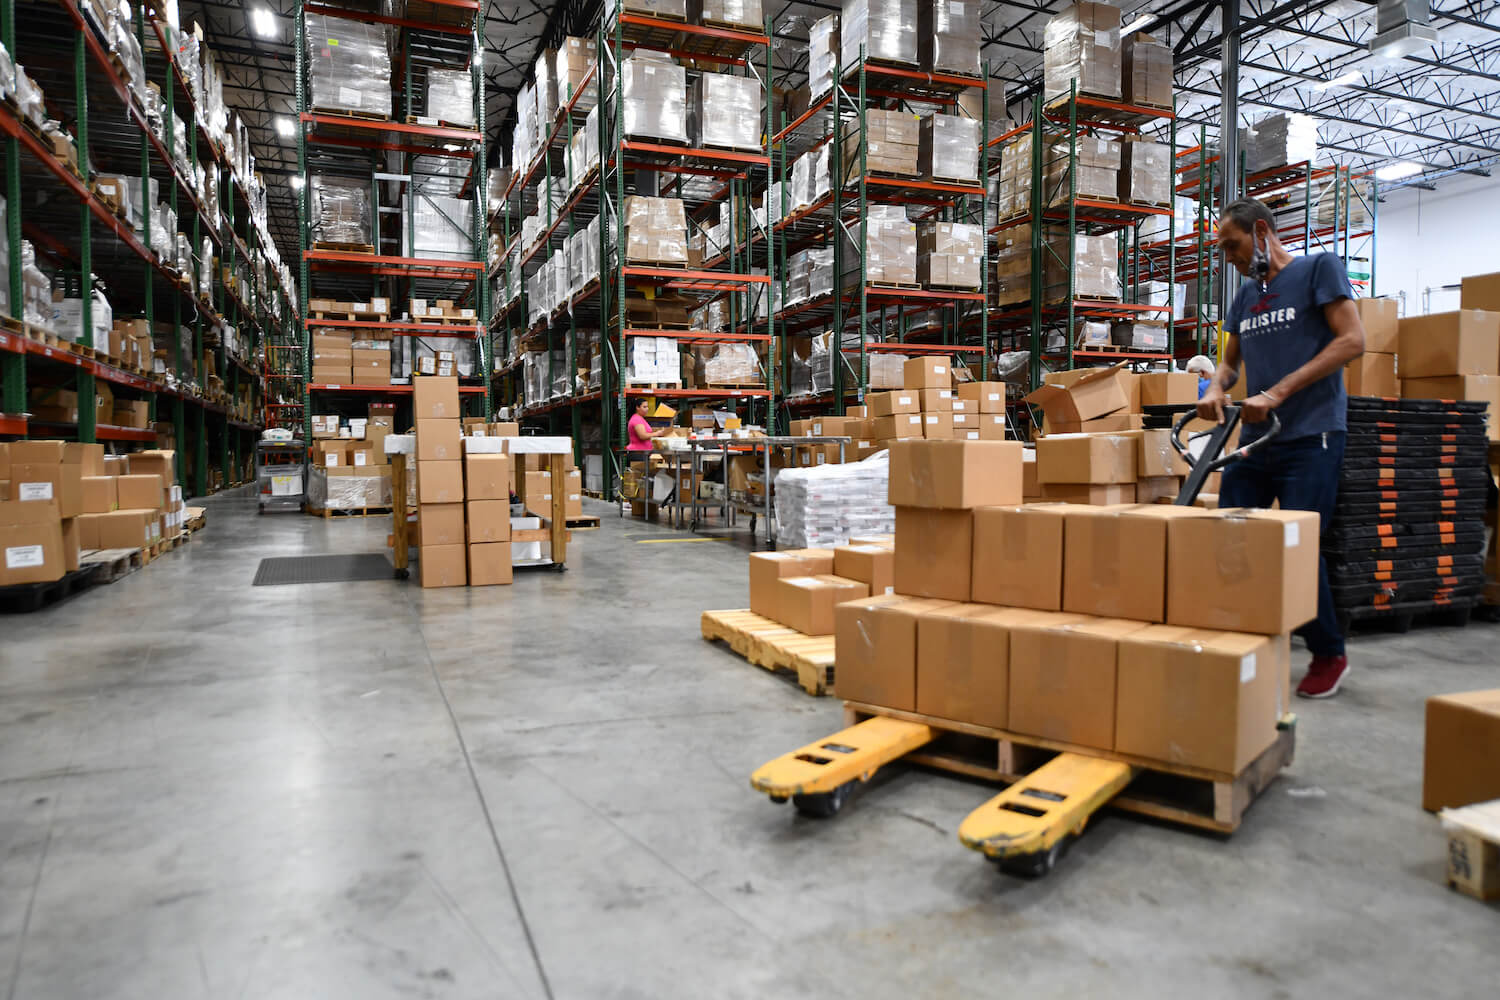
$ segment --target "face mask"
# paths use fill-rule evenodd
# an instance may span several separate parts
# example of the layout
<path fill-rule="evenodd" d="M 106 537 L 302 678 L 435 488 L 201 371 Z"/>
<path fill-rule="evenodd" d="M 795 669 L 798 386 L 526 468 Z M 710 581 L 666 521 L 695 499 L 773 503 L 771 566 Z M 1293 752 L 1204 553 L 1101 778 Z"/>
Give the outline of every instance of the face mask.
<path fill-rule="evenodd" d="M 1250 272 L 1252 277 L 1260 283 L 1262 291 L 1265 290 L 1270 268 L 1270 261 L 1268 251 L 1268 239 L 1264 245 L 1256 241 L 1256 237 L 1252 231 L 1252 256 L 1250 264 Z"/>

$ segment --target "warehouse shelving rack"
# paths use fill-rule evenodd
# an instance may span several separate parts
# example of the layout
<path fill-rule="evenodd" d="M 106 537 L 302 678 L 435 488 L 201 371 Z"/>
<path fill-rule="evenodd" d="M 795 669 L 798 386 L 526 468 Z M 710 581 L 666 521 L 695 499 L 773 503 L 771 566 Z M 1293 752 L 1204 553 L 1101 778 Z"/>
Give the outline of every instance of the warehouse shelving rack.
<path fill-rule="evenodd" d="M 155 430 L 98 423 L 94 401 L 101 382 L 148 402 L 152 422 L 169 421 L 173 426 L 181 485 L 197 496 L 208 493 L 210 453 L 225 485 L 235 482 L 253 445 L 255 402 L 261 383 L 252 363 L 266 317 L 285 315 L 286 290 L 278 272 L 273 287 L 263 274 L 265 234 L 243 214 L 243 237 L 233 218 L 225 226 L 195 193 L 194 170 L 223 162 L 222 151 L 199 132 L 198 115 L 166 38 L 158 17 L 137 11 L 130 26 L 140 49 L 146 76 L 160 89 L 164 108 L 158 135 L 127 78 L 124 63 L 106 46 L 102 13 L 71 0 L 22 5 L 0 2 L 0 40 L 45 92 L 49 112 L 73 127 L 71 161 L 65 145 L 43 137 L 9 102 L 0 107 L 0 132 L 4 133 L 9 293 L 14 313 L 22 313 L 22 236 L 59 270 L 65 288 L 81 296 L 83 318 L 77 344 L 67 345 L 46 331 L 7 317 L 0 341 L 0 435 L 43 434 L 92 441 L 151 443 L 159 439 Z M 175 333 L 166 374 L 129 369 L 93 347 L 92 329 L 95 276 L 104 281 L 117 314 L 143 316 L 152 329 L 160 312 L 169 312 Z M 165 181 L 167 201 L 178 219 L 190 216 L 192 275 L 178 274 L 174 247 L 159 253 L 156 244 L 175 242 L 153 231 L 148 204 L 140 235 L 96 189 L 95 172 L 152 176 Z M 247 303 L 215 273 L 212 296 L 198 293 L 202 238 L 207 236 L 225 259 L 226 238 L 245 261 L 255 263 L 257 278 Z M 27 418 L 28 383 L 76 386 L 80 404 L 77 424 L 48 423 Z M 203 347 L 213 347 L 215 365 L 236 397 L 242 375 L 252 409 L 236 411 L 199 388 L 208 378 Z M 235 355 L 214 333 L 227 322 L 248 333 L 249 357 Z M 221 203 L 249 197 L 240 178 L 224 172 Z M 185 163 L 177 164 L 174 107 L 186 111 Z M 186 318 L 191 322 L 194 340 L 185 358 L 181 333 Z M 21 190 L 55 195 L 21 202 Z"/>
<path fill-rule="evenodd" d="M 989 292 L 988 238 L 983 240 L 979 290 L 971 291 L 882 285 L 869 280 L 864 251 L 868 235 L 867 212 L 872 204 L 899 205 L 927 220 L 977 224 L 985 232 L 987 215 L 984 181 L 989 175 L 989 78 L 986 70 L 975 76 L 929 71 L 867 59 L 862 46 L 854 65 L 834 65 L 834 85 L 791 122 L 784 121 L 773 139 L 783 203 L 771 228 L 783 303 L 791 254 L 810 246 L 832 246 L 833 291 L 777 310 L 776 319 L 785 372 L 790 373 L 794 338 L 825 327 L 834 333 L 831 388 L 793 397 L 788 383 L 782 386 L 786 413 L 829 407 L 841 414 L 847 405 L 861 403 L 870 388 L 870 356 L 879 353 L 959 355 L 977 355 L 980 378 L 985 377 L 988 318 L 983 307 Z M 970 184 L 882 175 L 869 169 L 867 112 L 880 107 L 925 113 L 955 113 L 961 92 L 980 91 L 978 182 Z M 829 194 L 792 212 L 789 189 L 792 157 L 813 151 L 829 144 Z M 857 160 L 846 163 L 842 131 L 850 123 L 858 126 Z"/>
<path fill-rule="evenodd" d="M 313 404 L 337 409 L 351 399 L 400 399 L 412 393 L 410 383 L 375 386 L 311 382 L 311 338 L 314 328 L 346 330 L 357 339 L 389 340 L 425 337 L 468 339 L 476 344 L 475 372 L 460 385 L 461 400 L 487 419 L 493 414 L 489 379 L 494 362 L 484 320 L 489 311 L 486 275 L 487 231 L 482 5 L 478 0 L 430 0 L 408 4 L 402 17 L 378 3 L 327 4 L 298 0 L 294 16 L 298 178 L 297 204 L 300 260 L 301 323 L 298 333 L 302 383 L 301 440 L 312 442 Z M 394 36 L 393 118 L 375 118 L 312 106 L 307 43 L 307 14 L 319 14 L 384 27 Z M 364 179 L 370 183 L 372 231 L 369 253 L 345 247 L 315 247 L 311 231 L 312 178 L 322 174 Z M 469 196 L 471 237 L 468 255 L 457 260 L 423 256 L 416 251 L 415 204 L 427 185 L 451 186 L 454 173 L 433 163 L 466 163 L 456 197 Z M 456 127 L 422 118 L 425 103 L 417 89 L 426 69 L 459 68 L 470 71 L 474 101 L 474 127 Z M 314 316 L 308 304 L 315 295 L 357 301 L 386 297 L 391 307 L 386 317 Z M 399 319 L 412 297 L 467 303 L 474 312 L 473 322 L 425 322 L 417 317 Z M 383 226 L 382 213 L 400 216 L 397 226 Z M 391 160 L 400 164 L 398 173 L 385 172 Z M 381 207 L 393 198 L 400 207 Z"/>

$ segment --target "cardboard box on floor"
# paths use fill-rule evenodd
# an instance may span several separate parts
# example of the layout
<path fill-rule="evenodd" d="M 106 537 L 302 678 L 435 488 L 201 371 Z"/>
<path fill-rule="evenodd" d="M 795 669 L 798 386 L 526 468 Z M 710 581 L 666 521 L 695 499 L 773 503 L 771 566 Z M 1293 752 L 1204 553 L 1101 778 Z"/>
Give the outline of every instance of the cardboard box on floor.
<path fill-rule="evenodd" d="M 806 635 L 829 635 L 835 632 L 835 607 L 845 601 L 869 597 L 868 584 L 831 575 L 781 577 L 776 584 L 776 611 L 775 620 Z"/>
<path fill-rule="evenodd" d="M 794 549 L 774 552 L 753 552 L 749 558 L 749 583 L 750 611 L 774 620 L 776 610 L 777 581 L 784 577 L 828 575 L 834 573 L 834 553 L 832 549 Z"/>
<path fill-rule="evenodd" d="M 926 611 L 946 606 L 951 602 L 913 598 L 899 595 L 881 595 L 847 602 L 835 607 L 836 672 L 840 698 L 906 711 L 915 711 L 917 631 L 919 616 Z"/>
<path fill-rule="evenodd" d="M 508 585 L 513 582 L 512 549 L 510 541 L 473 544 L 468 545 L 469 563 L 469 586 Z M 496 501 L 484 501 L 490 503 Z"/>
<path fill-rule="evenodd" d="M 0 501 L 0 586 L 49 582 L 60 579 L 65 573 L 65 559 L 61 521 L 56 503 L 33 501 Z"/>
<path fill-rule="evenodd" d="M 457 587 L 467 586 L 467 546 L 463 543 L 448 545 L 421 545 L 418 561 L 420 585 L 424 588 Z"/>
<path fill-rule="evenodd" d="M 160 476 L 164 484 L 174 484 L 180 482 L 178 475 L 175 450 L 167 449 L 156 449 L 132 453 L 129 457 L 129 474 L 154 474 Z"/>
<path fill-rule="evenodd" d="M 110 512 L 118 507 L 117 477 L 105 475 L 81 477 L 83 513 L 88 514 Z M 0 479 L 9 478 L 5 474 L 0 474 Z"/>
<path fill-rule="evenodd" d="M 990 505 L 1019 503 L 1022 499 L 1022 458 L 1024 447 L 1020 442 L 932 441 L 896 441 L 890 448 L 888 502 L 894 506 L 959 509 Z"/>
<path fill-rule="evenodd" d="M 1426 704 L 1424 764 L 1422 808 L 1432 811 L 1500 798 L 1500 688 L 1429 697 Z"/>
<path fill-rule="evenodd" d="M 164 507 L 166 492 L 161 477 L 154 474 L 133 474 L 116 477 L 117 489 L 117 502 L 120 507 L 140 509 L 160 509 Z"/>
<path fill-rule="evenodd" d="M 1038 622 L 1021 622 L 1011 628 L 1009 729 L 1022 734 L 1107 750 L 1114 750 L 1118 638 L 1148 627 L 1140 622 L 1063 614 Z"/>
<path fill-rule="evenodd" d="M 471 544 L 506 542 L 510 541 L 510 501 L 497 499 L 479 500 L 467 500 L 467 541 Z"/>

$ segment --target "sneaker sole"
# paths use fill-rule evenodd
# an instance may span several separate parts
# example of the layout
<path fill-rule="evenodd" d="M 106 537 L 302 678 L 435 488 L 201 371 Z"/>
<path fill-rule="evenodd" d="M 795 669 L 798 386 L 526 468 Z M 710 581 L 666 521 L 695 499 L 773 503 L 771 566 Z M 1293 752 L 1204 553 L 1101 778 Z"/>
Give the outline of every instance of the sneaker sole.
<path fill-rule="evenodd" d="M 1346 667 L 1339 677 L 1328 690 L 1320 693 L 1305 693 L 1299 688 L 1296 693 L 1300 697 L 1310 699 L 1324 699 L 1334 697 L 1339 691 L 1343 681 L 1348 675 L 1352 668 Z"/>

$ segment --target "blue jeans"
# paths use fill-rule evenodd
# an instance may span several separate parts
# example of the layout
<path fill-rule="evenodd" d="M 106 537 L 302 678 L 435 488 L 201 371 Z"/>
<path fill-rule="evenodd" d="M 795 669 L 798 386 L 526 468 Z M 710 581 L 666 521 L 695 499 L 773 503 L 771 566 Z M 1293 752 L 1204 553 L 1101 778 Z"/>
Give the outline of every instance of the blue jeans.
<path fill-rule="evenodd" d="M 1277 500 L 1284 510 L 1316 511 L 1320 516 L 1320 531 L 1327 532 L 1334 512 L 1345 446 L 1345 432 L 1329 432 L 1286 441 L 1274 441 L 1248 457 L 1223 468 L 1219 501 L 1220 507 L 1268 507 Z M 1342 656 L 1345 652 L 1344 639 L 1335 614 L 1328 579 L 1326 561 L 1319 552 L 1318 617 L 1295 631 L 1304 638 L 1313 656 Z"/>

